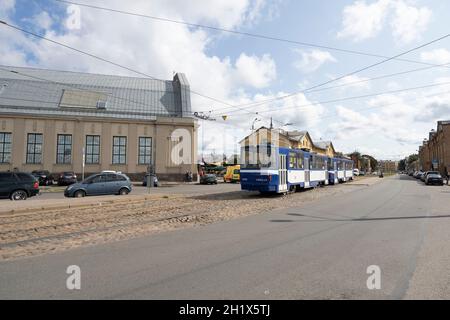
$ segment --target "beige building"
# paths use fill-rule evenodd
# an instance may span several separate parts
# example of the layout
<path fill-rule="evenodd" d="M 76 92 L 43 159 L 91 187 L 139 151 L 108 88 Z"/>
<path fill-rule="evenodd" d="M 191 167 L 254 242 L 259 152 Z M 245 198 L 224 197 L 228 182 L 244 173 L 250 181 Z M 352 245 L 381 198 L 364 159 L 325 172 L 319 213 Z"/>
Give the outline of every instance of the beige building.
<path fill-rule="evenodd" d="M 65 171 L 73 171 L 80 175 L 84 171 L 86 176 L 103 170 L 121 171 L 136 179 L 140 179 L 149 170 L 154 170 L 161 180 L 180 180 L 188 170 L 196 174 L 197 122 L 191 116 L 189 85 L 183 74 L 176 74 L 172 81 L 168 81 L 138 78 L 24 68 L 8 67 L 9 72 L 0 70 L 0 171 L 13 170 L 29 171 L 36 170 L 47 170 L 55 174 Z"/>
<path fill-rule="evenodd" d="M 276 142 L 281 147 L 304 149 L 304 150 L 331 157 L 335 157 L 336 152 L 331 141 L 313 141 L 310 135 L 307 131 L 288 131 L 276 129 L 270 129 L 265 127 L 261 127 L 250 135 L 244 138 L 240 143 L 242 146 L 249 145 L 263 144 L 276 138 Z"/>

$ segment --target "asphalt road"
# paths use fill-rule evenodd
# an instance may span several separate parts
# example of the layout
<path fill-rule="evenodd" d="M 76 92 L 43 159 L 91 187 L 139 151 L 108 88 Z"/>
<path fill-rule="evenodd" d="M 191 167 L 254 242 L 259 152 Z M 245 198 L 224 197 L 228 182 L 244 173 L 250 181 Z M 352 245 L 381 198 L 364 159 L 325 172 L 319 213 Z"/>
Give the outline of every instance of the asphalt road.
<path fill-rule="evenodd" d="M 205 226 L 168 232 L 110 244 L 88 247 L 32 258 L 0 263 L 0 299 L 30 298 L 52 299 L 56 298 L 89 299 L 103 298 L 130 299 L 354 299 L 450 298 L 449 201 L 450 187 L 428 187 L 410 177 L 396 176 L 371 186 L 362 185 L 358 191 L 342 194 L 294 208 L 261 214 Z M 69 265 L 78 265 L 81 269 L 81 290 L 66 289 L 66 270 Z M 381 271 L 381 289 L 369 290 L 366 283 L 369 276 L 366 272 L 369 265 L 378 265 Z"/>

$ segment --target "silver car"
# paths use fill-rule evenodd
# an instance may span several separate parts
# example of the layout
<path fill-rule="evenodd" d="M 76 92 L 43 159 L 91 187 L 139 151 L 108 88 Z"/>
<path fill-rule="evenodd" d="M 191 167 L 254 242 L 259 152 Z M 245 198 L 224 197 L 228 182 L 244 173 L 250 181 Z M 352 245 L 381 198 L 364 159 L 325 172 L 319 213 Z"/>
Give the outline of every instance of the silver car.
<path fill-rule="evenodd" d="M 81 197 L 93 195 L 110 195 L 114 194 L 125 195 L 132 191 L 132 184 L 128 176 L 124 174 L 120 173 L 114 173 L 102 173 L 93 175 L 87 178 L 82 182 L 73 184 L 69 186 L 65 189 L 64 194 L 67 197 Z"/>

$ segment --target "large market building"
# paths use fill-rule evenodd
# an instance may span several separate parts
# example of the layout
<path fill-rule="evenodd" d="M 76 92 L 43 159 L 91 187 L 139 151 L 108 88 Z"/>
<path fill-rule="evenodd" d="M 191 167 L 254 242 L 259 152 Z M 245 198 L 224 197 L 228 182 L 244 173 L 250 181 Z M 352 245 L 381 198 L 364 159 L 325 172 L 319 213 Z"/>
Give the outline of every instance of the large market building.
<path fill-rule="evenodd" d="M 136 179 L 140 179 L 147 171 L 152 170 L 163 180 L 180 180 L 188 170 L 196 175 L 197 121 L 192 117 L 189 84 L 184 74 L 176 73 L 172 80 L 165 80 L 50 70 L 32 68 L 0 67 L 0 171 L 13 170 L 27 171 L 40 170 L 47 170 L 54 174 L 66 171 L 73 171 L 79 175 L 83 170 L 86 175 L 104 170 L 120 171 Z"/>

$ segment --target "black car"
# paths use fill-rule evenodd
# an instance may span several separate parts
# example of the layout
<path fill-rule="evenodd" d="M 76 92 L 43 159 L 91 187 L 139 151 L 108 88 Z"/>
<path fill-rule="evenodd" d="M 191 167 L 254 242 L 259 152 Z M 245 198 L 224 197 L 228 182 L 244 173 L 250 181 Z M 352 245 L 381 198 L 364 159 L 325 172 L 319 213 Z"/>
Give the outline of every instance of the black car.
<path fill-rule="evenodd" d="M 200 184 L 217 184 L 217 178 L 215 174 L 205 174 L 207 175 L 203 175 L 200 179 Z"/>
<path fill-rule="evenodd" d="M 39 185 L 47 186 L 53 184 L 53 180 L 52 176 L 50 172 L 46 170 L 36 170 L 31 172 L 31 174 L 38 179 Z"/>
<path fill-rule="evenodd" d="M 428 173 L 425 180 L 425 184 L 428 185 L 443 185 L 443 179 L 441 175 L 439 174 L 432 173 Z"/>
<path fill-rule="evenodd" d="M 0 198 L 8 198 L 12 200 L 25 200 L 29 197 L 39 194 L 39 183 L 36 177 L 29 173 L 17 172 L 0 172 Z"/>
<path fill-rule="evenodd" d="M 58 185 L 61 186 L 65 185 L 69 185 L 73 184 L 77 182 L 77 177 L 75 173 L 73 172 L 63 172 L 59 175 L 58 180 Z"/>

